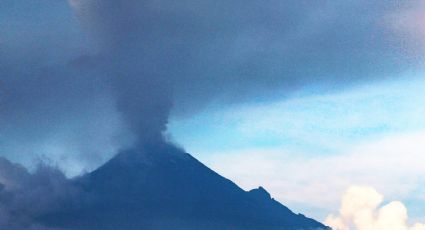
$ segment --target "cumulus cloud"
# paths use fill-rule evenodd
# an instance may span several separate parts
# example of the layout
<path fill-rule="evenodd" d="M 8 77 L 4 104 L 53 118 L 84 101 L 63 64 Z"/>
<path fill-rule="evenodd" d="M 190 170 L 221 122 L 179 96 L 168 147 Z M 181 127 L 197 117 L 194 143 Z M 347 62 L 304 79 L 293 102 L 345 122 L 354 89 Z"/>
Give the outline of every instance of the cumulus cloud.
<path fill-rule="evenodd" d="M 336 230 L 405 230 L 425 230 L 425 224 L 417 223 L 410 227 L 407 225 L 408 217 L 407 210 L 403 203 L 396 201 L 391 202 L 381 207 L 380 206 L 383 201 L 383 196 L 371 187 L 352 186 L 347 190 L 343 196 L 339 216 L 329 215 L 326 219 L 324 223 Z"/>

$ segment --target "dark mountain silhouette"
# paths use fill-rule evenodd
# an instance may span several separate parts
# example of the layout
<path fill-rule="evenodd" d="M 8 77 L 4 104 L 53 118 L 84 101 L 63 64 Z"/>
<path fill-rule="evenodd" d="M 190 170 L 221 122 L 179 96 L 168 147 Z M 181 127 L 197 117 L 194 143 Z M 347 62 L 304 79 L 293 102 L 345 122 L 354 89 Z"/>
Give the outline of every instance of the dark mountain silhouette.
<path fill-rule="evenodd" d="M 130 230 L 136 229 L 181 230 L 232 230 L 267 229 L 265 230 L 282 229 L 288 230 L 297 229 L 327 229 L 323 224 L 299 214 L 295 214 L 271 197 L 269 193 L 262 187 L 246 192 L 231 181 L 221 176 L 202 164 L 190 155 L 171 145 L 162 144 L 143 148 L 139 150 L 123 152 L 119 154 L 100 168 L 74 181 L 75 185 L 82 189 L 83 198 L 78 204 L 74 203 L 65 206 L 63 210 L 44 217 L 44 221 L 51 225 L 63 228 L 97 230 L 121 229 Z"/>

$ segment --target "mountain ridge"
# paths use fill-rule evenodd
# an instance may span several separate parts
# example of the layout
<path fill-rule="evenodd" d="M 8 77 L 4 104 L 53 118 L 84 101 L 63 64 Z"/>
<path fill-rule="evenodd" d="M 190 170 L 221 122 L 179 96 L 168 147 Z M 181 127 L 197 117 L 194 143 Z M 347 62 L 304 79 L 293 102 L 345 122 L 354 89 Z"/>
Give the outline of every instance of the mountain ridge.
<path fill-rule="evenodd" d="M 212 230 L 219 229 L 240 230 L 272 229 L 281 230 L 304 230 L 329 229 L 320 223 L 301 214 L 295 214 L 289 209 L 272 198 L 268 192 L 262 187 L 248 191 L 243 190 L 230 180 L 221 176 L 201 163 L 189 154 L 169 144 L 160 144 L 123 152 L 119 154 L 102 166 L 92 172 L 73 180 L 74 186 L 81 188 L 84 198 L 82 203 L 70 204 L 68 209 L 50 215 L 44 218 L 51 225 L 56 227 L 76 229 L 100 229 L 104 230 L 113 229 L 131 229 L 191 230 L 199 229 Z"/>

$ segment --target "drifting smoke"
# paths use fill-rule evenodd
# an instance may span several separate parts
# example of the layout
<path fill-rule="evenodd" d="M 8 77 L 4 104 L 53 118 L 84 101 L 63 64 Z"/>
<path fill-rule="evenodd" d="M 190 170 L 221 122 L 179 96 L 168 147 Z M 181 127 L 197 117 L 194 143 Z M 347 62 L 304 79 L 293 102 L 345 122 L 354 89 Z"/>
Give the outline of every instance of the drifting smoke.
<path fill-rule="evenodd" d="M 425 230 L 425 224 L 418 223 L 411 227 L 407 226 L 408 216 L 406 207 L 400 201 L 394 201 L 381 207 L 380 206 L 383 201 L 383 196 L 374 189 L 370 187 L 362 187 L 354 186 L 349 188 L 343 196 L 339 216 L 330 215 L 326 219 L 324 223 L 336 230 Z"/>
<path fill-rule="evenodd" d="M 39 166 L 35 173 L 31 174 L 22 166 L 17 164 L 13 164 L 4 158 L 0 158 L 0 229 L 5 229 L 22 230 L 26 229 L 33 230 L 59 230 L 59 229 L 47 227 L 39 224 L 39 218 L 43 215 L 59 210 L 64 207 L 66 198 L 72 198 L 78 194 L 77 189 L 71 185 L 62 172 L 54 168 L 44 165 Z"/>
<path fill-rule="evenodd" d="M 258 0 L 241 1 L 209 0 L 200 2 L 189 0 L 178 1 L 164 0 L 79 0 L 65 1 L 43 0 L 29 3 L 24 0 L 4 0 L 0 9 L 3 21 L 15 22 L 15 26 L 4 26 L 0 47 L 0 67 L 1 83 L 0 116 L 1 154 L 15 161 L 23 162 L 28 166 L 32 156 L 41 154 L 75 174 L 85 169 L 92 169 L 105 161 L 122 148 L 126 148 L 135 142 L 140 145 L 151 142 L 162 142 L 170 113 L 187 115 L 199 110 L 214 99 L 222 104 L 286 96 L 301 88 L 316 85 L 325 90 L 348 86 L 373 78 L 383 78 L 421 62 L 404 54 L 402 42 L 397 41 L 382 21 L 401 6 L 397 3 L 371 3 L 367 1 L 351 1 L 344 3 L 329 1 L 270 0 L 266 2 Z"/>
<path fill-rule="evenodd" d="M 135 142 L 139 145 L 165 141 L 162 136 L 171 112 L 186 115 L 200 109 L 211 100 L 220 100 L 224 103 L 246 101 L 259 97 L 266 98 L 268 93 L 285 96 L 298 89 L 315 84 L 325 85 L 329 89 L 350 85 L 372 78 L 382 78 L 423 60 L 412 60 L 403 54 L 400 44 L 390 36 L 380 20 L 399 7 L 399 3 L 360 1 L 349 1 L 342 3 L 336 1 L 262 0 L 207 0 L 203 1 L 183 0 L 70 0 L 76 18 L 67 2 L 55 0 L 2 0 L 0 4 L 0 155 L 26 163 L 36 154 L 45 155 L 74 173 L 94 168 L 120 150 Z M 72 196 L 72 190 L 61 172 L 43 167 L 33 174 L 3 159 L 0 163 L 0 223 L 1 229 L 28 229 L 41 227 L 33 222 L 39 216 L 57 206 L 61 196 Z M 83 161 L 92 163 L 76 169 Z"/>

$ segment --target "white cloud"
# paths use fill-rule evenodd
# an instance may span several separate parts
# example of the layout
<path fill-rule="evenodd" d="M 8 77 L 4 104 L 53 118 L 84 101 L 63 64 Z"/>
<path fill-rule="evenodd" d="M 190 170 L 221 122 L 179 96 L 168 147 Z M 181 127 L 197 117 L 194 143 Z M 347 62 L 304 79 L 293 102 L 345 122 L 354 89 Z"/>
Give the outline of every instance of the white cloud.
<path fill-rule="evenodd" d="M 383 201 L 383 196 L 377 192 L 373 187 L 351 186 L 342 197 L 340 212 L 338 216 L 329 215 L 326 219 L 324 223 L 336 230 L 349 230 L 353 229 L 358 230 L 425 230 L 425 224 L 418 223 L 411 227 L 407 226 L 407 221 L 408 217 L 407 210 L 403 203 L 396 201 L 391 202 L 379 208 Z"/>
<path fill-rule="evenodd" d="M 322 95 L 306 94 L 302 96 L 271 102 L 242 105 L 221 110 L 214 107 L 189 119 L 172 119 L 169 128 L 176 140 L 192 153 L 205 154 L 205 151 L 225 151 L 243 148 L 267 148 L 280 146 L 293 153 L 325 154 L 342 152 L 361 141 L 384 137 L 388 135 L 425 130 L 425 121 L 423 117 L 425 113 L 425 107 L 417 105 L 425 104 L 425 83 L 422 72 L 415 74 L 406 74 L 406 76 L 415 79 L 410 81 L 394 81 L 357 87 L 341 92 L 331 92 Z"/>
<path fill-rule="evenodd" d="M 221 174 L 233 180 L 245 189 L 251 189 L 262 184 L 279 200 L 298 211 L 311 215 L 318 219 L 324 219 L 329 212 L 338 209 L 338 200 L 334 198 L 340 196 L 346 188 L 353 184 L 366 184 L 375 187 L 392 199 L 402 199 L 410 209 L 412 218 L 425 218 L 425 209 L 418 206 L 418 201 L 425 203 L 425 170 L 423 166 L 425 149 L 425 107 L 417 105 L 425 103 L 425 86 L 422 73 L 417 72 L 415 80 L 410 81 L 402 80 L 367 85 L 342 92 L 333 92 L 323 95 L 306 95 L 278 102 L 251 104 L 227 109 L 220 111 L 216 109 L 184 121 L 171 121 L 170 131 L 185 148 Z"/>
<path fill-rule="evenodd" d="M 392 199 L 417 200 L 425 201 L 424 197 L 425 191 L 422 186 L 425 182 L 425 171 L 423 164 L 425 157 L 425 132 L 389 136 L 377 141 L 366 142 L 345 152 L 336 155 L 318 156 L 293 154 L 277 149 L 257 149 L 235 152 L 226 152 L 219 154 L 212 154 L 201 159 L 206 163 L 223 175 L 233 180 L 245 189 L 250 189 L 262 184 L 280 201 L 299 211 L 306 212 L 316 218 L 322 218 L 324 213 L 337 208 L 339 202 L 335 198 L 340 196 L 346 188 L 353 184 L 365 184 L 370 185 L 382 191 Z M 414 217 L 424 217 L 425 213 L 414 213 Z M 318 213 L 309 212 L 312 208 L 321 209 Z"/>

